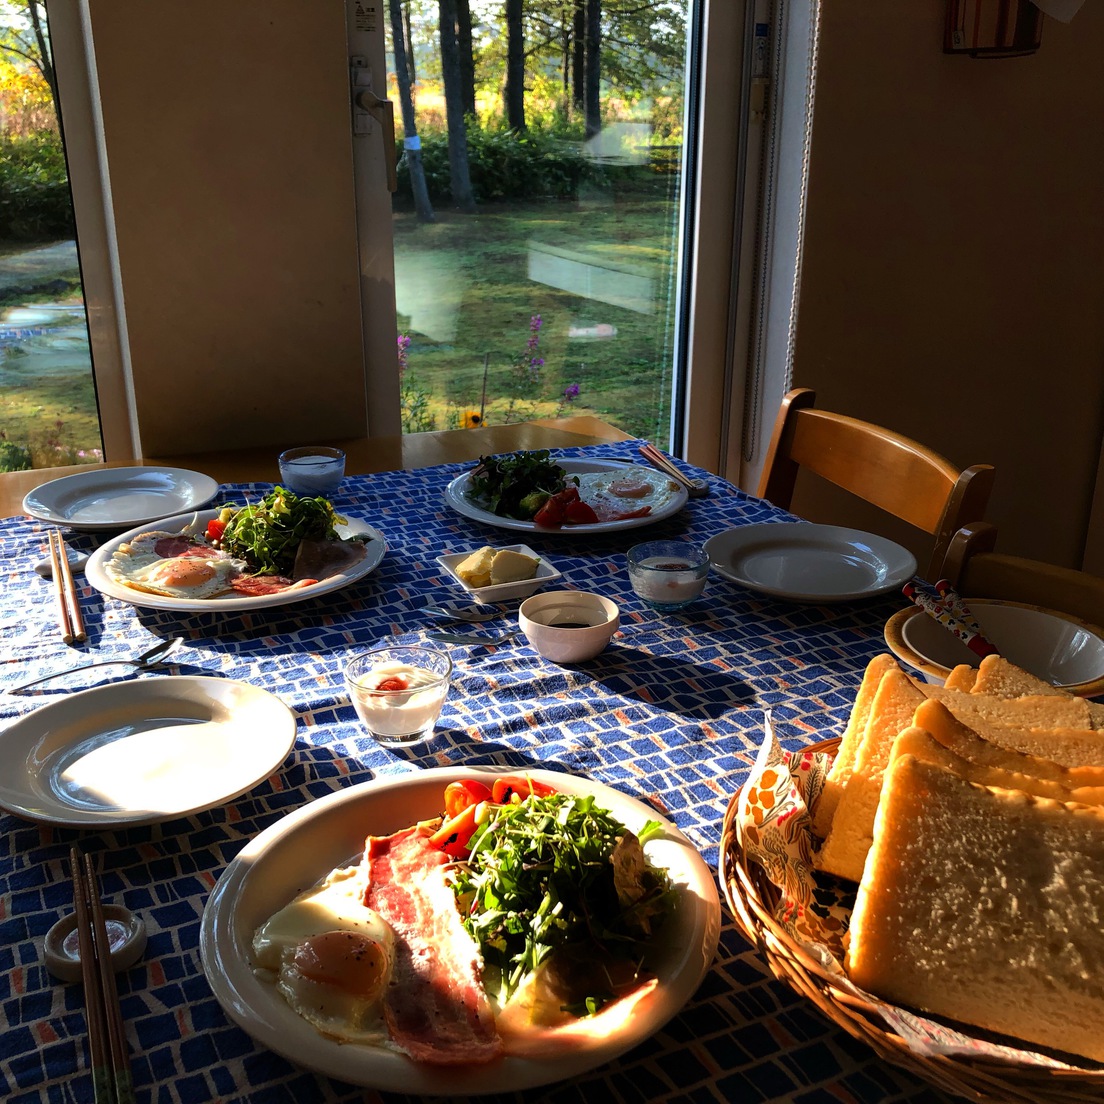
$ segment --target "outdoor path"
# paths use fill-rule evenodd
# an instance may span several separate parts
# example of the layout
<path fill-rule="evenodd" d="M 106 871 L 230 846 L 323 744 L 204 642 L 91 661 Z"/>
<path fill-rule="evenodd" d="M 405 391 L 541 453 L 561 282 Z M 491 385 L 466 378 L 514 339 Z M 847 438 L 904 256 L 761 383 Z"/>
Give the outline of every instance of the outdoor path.
<path fill-rule="evenodd" d="M 14 290 L 31 288 L 61 277 L 79 274 L 78 254 L 75 241 L 68 241 L 0 257 L 0 296 Z"/>

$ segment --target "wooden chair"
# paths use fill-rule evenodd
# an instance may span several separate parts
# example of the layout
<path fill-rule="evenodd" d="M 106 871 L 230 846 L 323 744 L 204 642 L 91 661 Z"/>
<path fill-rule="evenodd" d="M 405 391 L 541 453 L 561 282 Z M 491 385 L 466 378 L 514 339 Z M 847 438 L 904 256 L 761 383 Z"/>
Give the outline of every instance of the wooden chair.
<path fill-rule="evenodd" d="M 1070 614 L 1098 626 L 1104 626 L 1104 579 L 1081 571 L 1027 558 L 994 552 L 997 529 L 987 522 L 975 522 L 961 528 L 952 536 L 939 577 L 946 578 L 966 598 L 995 598 L 1036 605 Z"/>
<path fill-rule="evenodd" d="M 996 470 L 988 465 L 976 465 L 960 470 L 943 457 L 910 438 L 863 420 L 814 408 L 816 391 L 801 387 L 788 393 L 781 403 L 757 494 L 778 506 L 790 509 L 799 469 L 806 469 L 935 538 L 927 570 L 929 578 L 940 569 L 952 535 L 965 524 L 983 519 Z"/>

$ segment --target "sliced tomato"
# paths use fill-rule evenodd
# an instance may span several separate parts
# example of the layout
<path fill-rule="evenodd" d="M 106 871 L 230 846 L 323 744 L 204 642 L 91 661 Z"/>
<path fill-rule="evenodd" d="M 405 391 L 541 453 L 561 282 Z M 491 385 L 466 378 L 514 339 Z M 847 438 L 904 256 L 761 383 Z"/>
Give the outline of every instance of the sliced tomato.
<path fill-rule="evenodd" d="M 206 529 L 206 536 L 208 540 L 215 541 L 221 540 L 225 530 L 227 523 L 216 518 L 212 518 L 208 523 Z"/>
<path fill-rule="evenodd" d="M 453 818 L 470 806 L 493 800 L 491 788 L 482 782 L 472 779 L 467 779 L 449 783 L 444 792 L 444 806 L 446 818 Z"/>
<path fill-rule="evenodd" d="M 564 520 L 564 508 L 556 496 L 552 496 L 542 505 L 533 518 L 534 524 L 538 527 L 552 529 L 560 528 Z"/>
<path fill-rule="evenodd" d="M 593 508 L 587 503 L 580 499 L 569 503 L 565 508 L 565 521 L 570 524 L 590 524 L 597 523 L 599 519 Z"/>
<path fill-rule="evenodd" d="M 556 792 L 554 788 L 540 782 L 524 776 L 503 776 L 496 779 L 493 784 L 492 793 L 493 801 L 498 804 L 518 804 L 526 799 L 531 794 L 538 796 L 547 796 Z"/>
<path fill-rule="evenodd" d="M 454 817 L 446 818 L 442 825 L 430 837 L 429 841 L 432 846 L 455 858 L 465 858 L 469 853 L 469 842 L 477 826 L 477 805 L 473 804 L 465 808 Z"/>

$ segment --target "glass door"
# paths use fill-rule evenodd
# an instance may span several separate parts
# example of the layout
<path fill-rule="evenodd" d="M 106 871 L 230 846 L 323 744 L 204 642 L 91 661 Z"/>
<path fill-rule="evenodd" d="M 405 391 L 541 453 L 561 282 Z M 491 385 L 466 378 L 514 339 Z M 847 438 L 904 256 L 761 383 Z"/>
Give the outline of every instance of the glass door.
<path fill-rule="evenodd" d="M 0 472 L 90 462 L 102 459 L 102 443 L 68 171 L 59 118 L 57 90 L 46 11 L 40 3 L 8 0 L 0 5 L 0 195 L 0 324 Z"/>
<path fill-rule="evenodd" d="M 404 432 L 460 428 L 569 414 L 595 414 L 627 432 L 682 451 L 689 301 L 695 258 L 693 229 L 706 9 L 711 8 L 710 34 L 741 33 L 743 4 L 715 5 L 674 0 L 644 5 L 617 0 L 396 0 L 373 7 L 351 0 L 355 12 L 372 7 L 386 48 L 386 76 L 372 72 L 373 93 L 388 98 L 394 118 L 395 191 L 388 196 L 394 258 L 395 351 Z M 723 278 L 730 276 L 732 206 L 711 227 L 725 245 Z M 712 125 L 723 128 L 725 115 L 717 103 Z"/>

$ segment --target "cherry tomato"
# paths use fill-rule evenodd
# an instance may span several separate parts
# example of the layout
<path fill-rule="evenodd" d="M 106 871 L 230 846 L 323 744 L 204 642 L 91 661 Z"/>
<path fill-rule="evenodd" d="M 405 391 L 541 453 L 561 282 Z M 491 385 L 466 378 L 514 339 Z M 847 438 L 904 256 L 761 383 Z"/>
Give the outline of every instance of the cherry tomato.
<path fill-rule="evenodd" d="M 400 691 L 408 689 L 409 684 L 405 679 L 395 676 L 390 676 L 378 683 L 375 689 L 383 691 Z"/>
<path fill-rule="evenodd" d="M 227 523 L 216 518 L 209 520 L 206 529 L 206 536 L 208 540 L 215 541 L 221 540 Z"/>
<path fill-rule="evenodd" d="M 479 781 L 472 779 L 467 779 L 449 783 L 444 792 L 444 806 L 446 817 L 451 818 L 456 816 L 469 806 L 493 800 L 491 788 Z"/>
<path fill-rule="evenodd" d="M 430 836 L 429 843 L 434 847 L 453 857 L 464 858 L 469 854 L 468 844 L 477 826 L 477 804 L 467 806 L 456 816 L 446 819 L 438 829 Z"/>
<path fill-rule="evenodd" d="M 547 796 L 556 792 L 554 788 L 535 780 L 521 776 L 504 776 L 495 779 L 492 789 L 492 797 L 494 802 L 498 804 L 518 804 L 532 794 L 538 796 Z"/>

